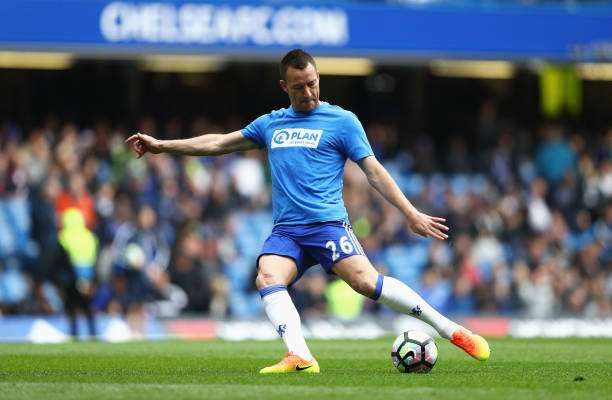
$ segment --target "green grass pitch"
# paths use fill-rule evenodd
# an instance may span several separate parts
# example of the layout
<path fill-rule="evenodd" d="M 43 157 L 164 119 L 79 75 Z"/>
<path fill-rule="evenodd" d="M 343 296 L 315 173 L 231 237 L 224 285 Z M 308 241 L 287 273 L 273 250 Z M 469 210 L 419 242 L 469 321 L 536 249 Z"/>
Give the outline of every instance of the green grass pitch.
<path fill-rule="evenodd" d="M 402 374 L 393 369 L 389 355 L 392 337 L 379 340 L 310 341 L 310 345 L 322 368 L 322 374 L 258 375 L 258 369 L 281 358 L 283 350 L 282 342 L 164 341 L 117 344 L 99 343 L 73 343 L 56 345 L 0 344 L 0 398 L 4 400 L 15 399 L 172 399 L 304 399 L 311 400 L 323 398 L 344 399 L 514 399 L 612 399 L 612 339 L 539 339 L 535 340 L 491 339 L 492 357 L 487 363 L 477 362 L 444 341 L 438 339 L 439 359 L 432 372 L 424 375 Z"/>

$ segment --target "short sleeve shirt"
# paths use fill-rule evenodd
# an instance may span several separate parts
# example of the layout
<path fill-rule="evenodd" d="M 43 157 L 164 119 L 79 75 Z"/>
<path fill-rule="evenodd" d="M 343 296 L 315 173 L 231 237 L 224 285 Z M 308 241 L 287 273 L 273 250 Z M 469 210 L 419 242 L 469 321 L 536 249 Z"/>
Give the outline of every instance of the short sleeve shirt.
<path fill-rule="evenodd" d="M 336 106 L 321 101 L 313 111 L 304 113 L 296 111 L 291 107 L 274 111 L 259 117 L 242 130 L 243 135 L 254 142 L 261 148 L 267 148 L 272 180 L 272 201 L 274 224 L 304 224 L 322 221 L 342 220 L 348 218 L 342 195 L 344 166 L 348 158 L 355 162 L 373 154 L 362 125 L 353 113 Z"/>

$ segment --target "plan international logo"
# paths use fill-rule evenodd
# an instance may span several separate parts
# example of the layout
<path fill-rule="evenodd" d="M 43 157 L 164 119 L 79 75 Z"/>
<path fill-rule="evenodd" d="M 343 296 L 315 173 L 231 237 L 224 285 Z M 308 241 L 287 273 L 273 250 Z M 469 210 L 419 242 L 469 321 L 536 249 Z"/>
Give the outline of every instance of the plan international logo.
<path fill-rule="evenodd" d="M 271 148 L 288 147 L 300 147 L 317 148 L 323 132 L 323 130 L 319 129 L 289 128 L 285 129 L 275 130 L 272 136 L 271 144 Z"/>

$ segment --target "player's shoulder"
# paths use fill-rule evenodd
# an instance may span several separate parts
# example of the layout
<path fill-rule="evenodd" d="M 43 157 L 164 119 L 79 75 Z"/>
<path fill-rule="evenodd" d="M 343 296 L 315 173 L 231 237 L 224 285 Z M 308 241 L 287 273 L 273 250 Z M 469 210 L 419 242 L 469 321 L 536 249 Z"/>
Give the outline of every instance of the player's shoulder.
<path fill-rule="evenodd" d="M 289 108 L 287 107 L 288 108 L 283 108 L 275 109 L 271 111 L 267 114 L 265 115 L 271 120 L 275 120 L 284 118 L 288 116 L 289 114 Z"/>
<path fill-rule="evenodd" d="M 321 101 L 320 103 L 320 107 L 323 112 L 334 113 L 334 114 L 343 115 L 352 114 L 351 112 L 338 105 L 329 103 L 327 102 Z"/>
<path fill-rule="evenodd" d="M 353 112 L 342 107 L 338 105 L 332 104 L 325 102 L 321 102 L 322 112 L 330 114 L 338 117 L 342 119 L 357 119 L 357 116 Z"/>
<path fill-rule="evenodd" d="M 325 103 L 327 112 L 335 117 L 337 122 L 351 129 L 356 125 L 360 124 L 359 120 L 356 114 L 349 110 L 345 109 L 338 105 L 328 104 L 330 103 Z"/>
<path fill-rule="evenodd" d="M 261 115 L 254 120 L 250 125 L 262 131 L 266 129 L 273 123 L 277 121 L 281 120 L 286 117 L 287 113 L 286 107 L 281 109 L 277 109 Z"/>
<path fill-rule="evenodd" d="M 257 118 L 256 119 L 257 122 L 261 124 L 262 123 L 266 124 L 272 121 L 276 120 L 281 119 L 287 116 L 288 110 L 287 108 L 279 108 L 281 109 L 276 109 L 269 112 L 261 115 Z"/>

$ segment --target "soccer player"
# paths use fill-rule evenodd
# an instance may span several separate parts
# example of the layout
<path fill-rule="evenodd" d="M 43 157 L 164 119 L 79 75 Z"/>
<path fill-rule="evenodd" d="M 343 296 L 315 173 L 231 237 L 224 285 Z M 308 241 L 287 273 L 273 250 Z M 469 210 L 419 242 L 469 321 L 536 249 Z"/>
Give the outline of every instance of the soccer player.
<path fill-rule="evenodd" d="M 293 283 L 311 266 L 319 264 L 329 273 L 333 273 L 343 279 L 356 291 L 386 305 L 399 312 L 417 317 L 433 326 L 441 335 L 480 361 L 488 360 L 490 352 L 488 344 L 484 339 L 438 313 L 407 285 L 392 277 L 380 275 L 368 260 L 349 223 L 342 196 L 344 166 L 347 158 L 358 164 L 372 186 L 388 201 L 401 211 L 416 234 L 442 240 L 448 237 L 444 219 L 427 215 L 417 210 L 404 195 L 390 175 L 374 156 L 361 123 L 353 113 L 320 100 L 319 74 L 313 57 L 299 48 L 286 53 L 280 64 L 280 86 L 290 99 L 290 106 L 259 117 L 243 129 L 226 134 L 205 134 L 194 138 L 175 140 L 161 140 L 139 133 L 126 139 L 140 158 L 147 152 L 155 154 L 162 152 L 187 155 L 212 156 L 267 147 L 272 179 L 272 202 L 274 226 L 259 255 L 256 282 L 267 315 L 286 345 L 288 351 L 283 359 L 275 364 L 261 369 L 260 373 L 279 373 L 294 372 L 319 373 L 320 367 L 308 348 L 302 333 L 300 317 L 287 291 L 287 286 Z"/>

